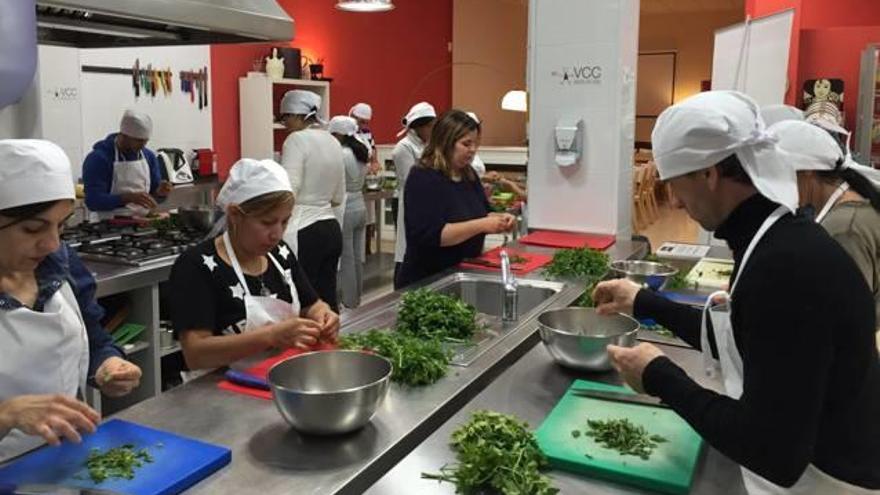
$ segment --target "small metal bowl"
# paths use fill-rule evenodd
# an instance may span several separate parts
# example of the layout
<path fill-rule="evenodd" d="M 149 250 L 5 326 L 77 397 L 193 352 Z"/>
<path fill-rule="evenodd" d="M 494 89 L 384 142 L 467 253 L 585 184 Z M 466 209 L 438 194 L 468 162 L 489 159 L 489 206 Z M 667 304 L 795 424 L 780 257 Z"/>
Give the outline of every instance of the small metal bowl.
<path fill-rule="evenodd" d="M 370 421 L 387 394 L 392 368 L 391 362 L 380 356 L 359 351 L 337 350 L 305 353 L 280 362 L 271 368 L 267 376 L 273 399 L 280 413 L 289 424 L 301 432 L 309 434 L 327 435 L 347 433 L 361 428 Z"/>
<path fill-rule="evenodd" d="M 678 273 L 677 269 L 669 265 L 656 262 L 637 260 L 619 260 L 611 263 L 610 267 L 613 271 L 634 282 L 642 286 L 647 287 L 653 290 L 659 290 L 663 288 L 671 277 Z"/>
<path fill-rule="evenodd" d="M 612 367 L 606 348 L 608 344 L 630 347 L 634 345 L 640 325 L 638 321 L 628 316 L 621 314 L 610 316 L 599 315 L 594 308 L 583 308 L 572 307 L 545 311 L 538 317 L 540 338 L 555 361 L 560 365 L 571 368 L 589 371 L 609 371 Z"/>

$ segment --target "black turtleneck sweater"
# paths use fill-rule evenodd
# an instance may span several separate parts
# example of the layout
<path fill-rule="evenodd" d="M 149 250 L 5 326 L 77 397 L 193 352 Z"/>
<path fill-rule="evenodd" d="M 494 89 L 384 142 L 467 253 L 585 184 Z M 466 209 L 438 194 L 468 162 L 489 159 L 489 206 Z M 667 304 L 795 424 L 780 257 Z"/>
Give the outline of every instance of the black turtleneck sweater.
<path fill-rule="evenodd" d="M 875 342 L 875 315 L 871 293 L 852 259 L 821 227 L 810 220 L 788 214 L 775 223 L 756 246 L 742 274 L 733 297 L 731 317 L 735 341 L 744 364 L 744 392 L 738 401 L 700 386 L 666 356 L 653 360 L 643 372 L 644 390 L 666 402 L 712 446 L 736 462 L 776 484 L 787 487 L 795 484 L 809 463 L 836 478 L 861 487 L 880 489 L 880 362 Z M 731 281 L 738 275 L 745 250 L 761 224 L 778 205 L 757 194 L 739 205 L 716 232 L 716 236 L 726 240 L 734 254 L 735 266 Z M 636 298 L 634 311 L 637 317 L 650 317 L 669 328 L 693 346 L 700 349 L 700 311 L 667 300 L 643 289 Z"/>

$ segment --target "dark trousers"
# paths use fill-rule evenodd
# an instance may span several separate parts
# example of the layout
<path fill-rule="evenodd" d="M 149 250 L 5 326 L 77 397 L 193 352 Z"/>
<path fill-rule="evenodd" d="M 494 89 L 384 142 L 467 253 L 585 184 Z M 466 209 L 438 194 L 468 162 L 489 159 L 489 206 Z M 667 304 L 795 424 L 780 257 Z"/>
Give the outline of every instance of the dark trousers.
<path fill-rule="evenodd" d="M 339 260 L 342 252 L 342 234 L 339 224 L 336 220 L 329 219 L 317 222 L 298 231 L 298 260 L 313 287 L 321 299 L 331 306 L 334 312 L 338 313 L 337 282 L 337 273 Z"/>

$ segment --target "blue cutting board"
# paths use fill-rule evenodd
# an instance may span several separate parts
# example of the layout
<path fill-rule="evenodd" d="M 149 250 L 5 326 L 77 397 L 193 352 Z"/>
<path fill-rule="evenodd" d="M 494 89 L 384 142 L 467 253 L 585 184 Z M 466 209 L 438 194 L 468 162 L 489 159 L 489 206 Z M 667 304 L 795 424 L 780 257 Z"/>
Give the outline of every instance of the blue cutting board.
<path fill-rule="evenodd" d="M 80 444 L 65 442 L 59 447 L 46 446 L 36 450 L 0 469 L 0 483 L 21 484 L 50 484 L 110 490 L 133 495 L 162 495 L 177 494 L 190 487 L 230 462 L 232 453 L 229 449 L 117 419 L 113 419 L 100 425 L 94 434 L 85 436 Z M 99 484 L 92 483 L 84 466 L 91 448 L 99 448 L 103 451 L 131 443 L 137 451 L 145 447 L 153 457 L 153 462 L 136 469 L 134 480 L 109 479 Z"/>

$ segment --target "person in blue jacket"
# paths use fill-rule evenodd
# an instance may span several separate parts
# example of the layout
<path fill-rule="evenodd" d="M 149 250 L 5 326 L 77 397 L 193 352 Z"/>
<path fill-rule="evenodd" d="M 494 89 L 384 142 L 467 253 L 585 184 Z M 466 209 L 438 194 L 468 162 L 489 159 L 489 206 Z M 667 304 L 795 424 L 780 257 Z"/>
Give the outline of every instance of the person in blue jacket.
<path fill-rule="evenodd" d="M 98 387 L 104 395 L 123 396 L 139 386 L 141 369 L 127 360 L 100 322 L 104 312 L 95 300 L 96 280 L 75 254 L 60 239 L 61 228 L 73 212 L 75 195 L 69 160 L 60 147 L 48 141 L 27 139 L 0 140 L 0 463 L 46 442 L 56 445 L 62 440 L 80 442 L 83 432 L 94 432 L 100 415 L 79 399 L 88 384 Z"/>
<path fill-rule="evenodd" d="M 171 191 L 171 183 L 162 180 L 159 162 L 154 152 L 145 147 L 152 133 L 152 120 L 146 113 L 126 109 L 121 120 L 119 132 L 110 134 L 104 139 L 94 144 L 93 149 L 87 156 L 83 165 L 83 178 L 86 206 L 91 210 L 97 212 L 100 218 L 110 218 L 114 216 L 125 216 L 144 215 L 154 208 Z"/>

